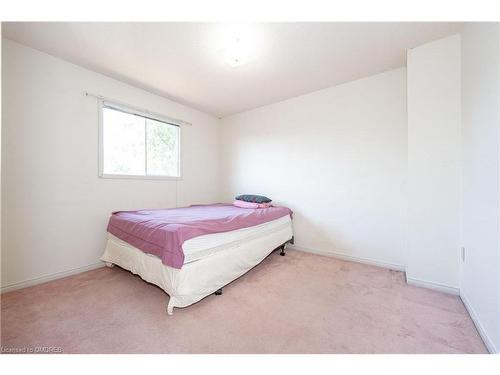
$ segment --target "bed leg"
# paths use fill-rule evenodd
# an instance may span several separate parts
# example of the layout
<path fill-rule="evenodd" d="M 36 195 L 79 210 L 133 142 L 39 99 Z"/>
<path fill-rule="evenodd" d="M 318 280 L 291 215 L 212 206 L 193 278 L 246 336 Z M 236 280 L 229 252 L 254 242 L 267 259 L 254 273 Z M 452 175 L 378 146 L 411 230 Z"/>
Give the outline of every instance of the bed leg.
<path fill-rule="evenodd" d="M 282 245 L 284 246 L 281 246 L 280 256 L 284 256 L 286 255 L 285 250 L 286 245 Z"/>
<path fill-rule="evenodd" d="M 217 290 L 214 294 L 217 295 L 222 295 L 222 288 L 221 288 Z"/>
<path fill-rule="evenodd" d="M 280 256 L 285 256 L 286 255 L 285 250 L 285 248 L 283 247 L 281 247 Z"/>
<path fill-rule="evenodd" d="M 114 267 L 114 264 L 110 262 L 105 262 L 106 267 L 110 268 Z"/>

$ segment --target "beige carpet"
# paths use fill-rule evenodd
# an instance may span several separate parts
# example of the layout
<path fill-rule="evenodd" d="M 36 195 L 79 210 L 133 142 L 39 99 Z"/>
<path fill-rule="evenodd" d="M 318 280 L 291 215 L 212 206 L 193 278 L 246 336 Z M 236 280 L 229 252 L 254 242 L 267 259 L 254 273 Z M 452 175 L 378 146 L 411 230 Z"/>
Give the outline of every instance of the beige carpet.
<path fill-rule="evenodd" d="M 289 250 L 285 258 L 273 253 L 260 265 L 225 288 L 222 296 L 213 295 L 190 307 L 175 310 L 174 316 L 167 316 L 165 310 L 168 297 L 162 290 L 119 268 L 103 268 L 2 295 L 1 306 L 1 343 L 3 348 L 44 347 L 61 347 L 64 353 L 486 353 L 485 348 L 459 297 L 406 285 L 403 273 Z"/>

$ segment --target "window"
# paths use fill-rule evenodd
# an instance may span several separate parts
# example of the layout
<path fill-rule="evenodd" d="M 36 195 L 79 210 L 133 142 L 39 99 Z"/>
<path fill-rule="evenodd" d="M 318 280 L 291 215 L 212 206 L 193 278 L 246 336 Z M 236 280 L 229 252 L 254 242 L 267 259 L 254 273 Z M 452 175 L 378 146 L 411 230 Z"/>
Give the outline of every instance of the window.
<path fill-rule="evenodd" d="M 162 118 L 128 108 L 105 102 L 102 102 L 100 137 L 100 177 L 161 178 L 180 178 L 180 127 Z"/>

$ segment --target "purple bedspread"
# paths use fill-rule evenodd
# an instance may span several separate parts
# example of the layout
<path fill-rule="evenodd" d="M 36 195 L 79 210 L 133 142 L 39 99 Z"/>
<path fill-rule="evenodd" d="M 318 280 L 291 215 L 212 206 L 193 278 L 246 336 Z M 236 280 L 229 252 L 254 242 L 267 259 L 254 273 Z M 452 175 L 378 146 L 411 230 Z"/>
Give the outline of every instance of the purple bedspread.
<path fill-rule="evenodd" d="M 164 264 L 178 269 L 182 268 L 184 261 L 182 246 L 185 241 L 198 236 L 214 233 L 230 231 L 262 224 L 293 213 L 287 207 L 274 207 L 254 209 L 242 208 L 226 204 L 213 204 L 211 205 L 196 205 L 188 207 L 169 209 L 161 209 L 130 211 L 119 211 L 112 214 L 107 229 L 109 233 L 143 251 L 160 257 Z"/>

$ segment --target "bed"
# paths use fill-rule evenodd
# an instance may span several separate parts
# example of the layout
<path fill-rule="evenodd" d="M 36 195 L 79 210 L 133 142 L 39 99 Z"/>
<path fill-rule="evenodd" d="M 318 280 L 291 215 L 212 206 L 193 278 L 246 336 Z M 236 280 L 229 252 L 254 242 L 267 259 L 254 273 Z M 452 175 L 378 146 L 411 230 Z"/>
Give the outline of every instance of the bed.
<path fill-rule="evenodd" d="M 105 249 L 101 259 L 109 267 L 116 265 L 138 275 L 143 279 L 162 288 L 169 296 L 167 313 L 172 316 L 174 307 L 186 307 L 215 292 L 220 292 L 223 287 L 247 272 L 257 265 L 273 251 L 280 248 L 283 256 L 287 244 L 293 242 L 292 213 L 287 207 L 274 207 L 254 209 L 240 208 L 225 204 L 214 205 L 199 205 L 174 209 L 158 210 L 122 211 L 113 213 L 108 224 L 108 237 Z"/>

